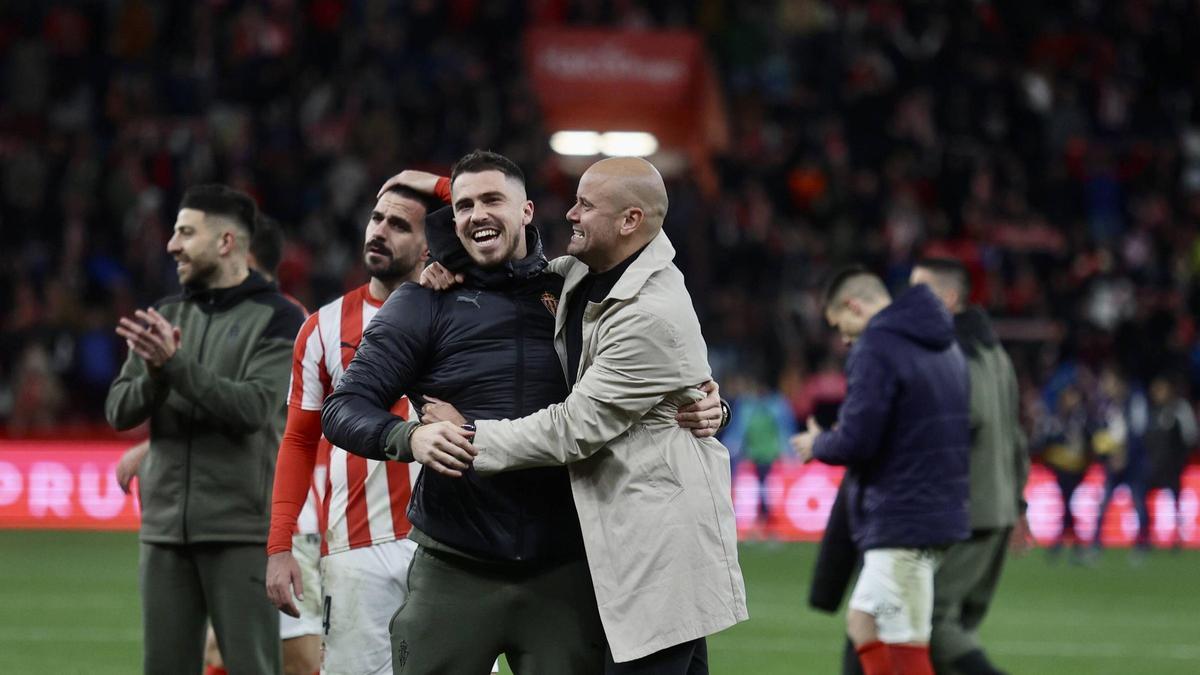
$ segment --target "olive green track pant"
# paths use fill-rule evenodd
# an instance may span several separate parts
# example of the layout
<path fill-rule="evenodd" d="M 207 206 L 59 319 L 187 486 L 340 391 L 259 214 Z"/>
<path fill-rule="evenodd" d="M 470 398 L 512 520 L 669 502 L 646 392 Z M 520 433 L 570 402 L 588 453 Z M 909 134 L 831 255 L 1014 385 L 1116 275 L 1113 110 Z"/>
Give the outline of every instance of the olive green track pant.
<path fill-rule="evenodd" d="M 581 559 L 550 566 L 495 565 L 421 547 L 416 553 L 408 574 L 409 595 L 391 621 L 392 662 L 395 675 L 486 675 L 495 660 L 503 652 L 515 675 L 586 675 L 603 673 L 606 644 L 586 561 Z"/>
<path fill-rule="evenodd" d="M 982 649 L 977 632 L 990 606 L 1000 578 L 1007 552 L 1011 527 L 974 531 L 970 539 L 955 543 L 947 549 L 934 579 L 934 605 L 930 646 L 935 669 L 939 674 L 955 672 L 951 663 L 969 652 Z"/>
<path fill-rule="evenodd" d="M 262 543 L 168 545 L 143 543 L 140 547 L 139 578 L 142 597 L 144 644 L 143 668 L 147 675 L 193 675 L 201 672 L 207 620 L 210 616 L 227 670 L 232 675 L 271 675 L 281 672 L 280 614 L 265 595 L 266 549 Z"/>

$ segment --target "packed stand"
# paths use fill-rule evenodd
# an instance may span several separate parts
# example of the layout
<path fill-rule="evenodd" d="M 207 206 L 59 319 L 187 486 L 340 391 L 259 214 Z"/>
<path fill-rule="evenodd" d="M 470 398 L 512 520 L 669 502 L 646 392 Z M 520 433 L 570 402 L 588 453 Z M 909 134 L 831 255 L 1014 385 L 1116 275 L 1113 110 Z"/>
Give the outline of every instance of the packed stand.
<path fill-rule="evenodd" d="M 1034 452 L 1055 446 L 1042 431 L 1071 421 L 1062 391 L 1075 388 L 1088 415 L 1084 462 L 1105 455 L 1094 446 L 1107 398 L 1098 383 L 1105 372 L 1116 372 L 1132 391 L 1150 391 L 1160 375 L 1190 410 L 1200 389 L 1200 347 L 1193 318 L 1200 307 L 1200 109 L 1196 105 L 1200 15 L 1191 3 L 1083 3 L 703 2 L 407 3 L 316 1 L 155 3 L 135 1 L 67 7 L 32 5 L 0 9 L 0 45 L 5 91 L 0 103 L 0 415 L 10 436 L 92 427 L 124 349 L 112 331 L 116 319 L 174 289 L 173 262 L 162 254 L 181 192 L 191 184 L 219 180 L 251 192 L 291 236 L 279 277 L 284 289 L 312 308 L 362 281 L 355 261 L 364 205 L 383 179 L 404 166 L 445 170 L 454 158 L 477 146 L 504 152 L 526 168 L 549 253 L 562 252 L 573 179 L 558 168 L 521 65 L 521 33 L 534 23 L 696 29 L 705 36 L 722 82 L 733 143 L 715 159 L 721 181 L 720 196 L 708 197 L 686 176 L 672 178 L 668 228 L 702 317 L 714 367 L 728 395 L 762 401 L 750 430 L 754 463 L 770 462 L 772 439 L 812 414 L 828 419 L 845 389 L 839 366 L 844 350 L 822 319 L 819 288 L 832 268 L 849 261 L 864 261 L 898 287 L 920 256 L 957 256 L 972 271 L 973 299 L 993 314 L 1019 371 Z"/>

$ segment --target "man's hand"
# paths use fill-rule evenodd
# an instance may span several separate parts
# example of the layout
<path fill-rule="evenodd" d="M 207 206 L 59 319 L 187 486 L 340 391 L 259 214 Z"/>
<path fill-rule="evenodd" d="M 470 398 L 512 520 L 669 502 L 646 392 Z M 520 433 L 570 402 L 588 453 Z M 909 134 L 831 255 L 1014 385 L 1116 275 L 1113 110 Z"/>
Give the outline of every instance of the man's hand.
<path fill-rule="evenodd" d="M 453 405 L 439 399 L 426 395 L 425 398 L 427 402 L 419 411 L 420 421 L 424 424 L 432 424 L 438 422 L 448 422 L 460 427 L 468 422 Z"/>
<path fill-rule="evenodd" d="M 421 193 L 434 196 L 437 183 L 440 177 L 436 174 L 418 170 L 409 169 L 400 172 L 387 180 L 377 194 L 377 199 L 382 197 L 384 193 L 395 187 L 406 187 Z"/>
<path fill-rule="evenodd" d="M 823 431 L 814 418 L 810 416 L 807 421 L 807 427 L 806 431 L 795 435 L 789 440 L 792 448 L 803 463 L 809 463 L 813 458 L 813 448 L 816 439 Z"/>
<path fill-rule="evenodd" d="M 452 273 L 448 270 L 440 263 L 436 261 L 425 267 L 420 276 L 419 282 L 421 286 L 429 288 L 436 291 L 444 291 L 462 283 L 465 279 L 464 275 L 460 273 Z"/>
<path fill-rule="evenodd" d="M 135 315 L 137 320 L 122 316 L 116 329 L 117 334 L 125 340 L 129 350 L 145 361 L 148 368 L 156 372 L 177 352 L 181 337 L 180 331 L 159 313 L 152 308 L 148 310 L 136 310 Z"/>
<path fill-rule="evenodd" d="M 1029 526 L 1028 520 L 1026 514 L 1021 514 L 1016 522 L 1010 535 L 1009 546 L 1010 553 L 1017 557 L 1023 556 L 1034 547 L 1036 543 Z"/>
<path fill-rule="evenodd" d="M 299 618 L 300 612 L 293 600 L 293 587 L 296 599 L 303 600 L 303 591 L 302 574 L 299 566 L 291 551 L 282 551 L 268 556 L 266 576 L 266 588 L 269 599 L 281 611 L 294 618 Z"/>
<path fill-rule="evenodd" d="M 707 395 L 698 402 L 679 408 L 675 418 L 679 426 L 690 430 L 693 436 L 697 438 L 703 438 L 715 436 L 720 427 L 722 416 L 721 403 L 719 393 L 719 385 L 711 380 L 697 387 Z"/>
<path fill-rule="evenodd" d="M 115 472 L 118 484 L 122 491 L 126 494 L 130 493 L 131 480 L 138 475 L 141 463 L 144 459 L 149 449 L 149 441 L 144 441 L 130 448 L 122 455 L 117 464 Z"/>
<path fill-rule="evenodd" d="M 410 448 L 415 460 L 424 466 L 444 475 L 454 477 L 461 477 L 463 472 L 469 468 L 478 452 L 470 442 L 475 434 L 450 422 L 443 421 L 432 424 L 422 425 L 415 430 L 410 438 Z"/>

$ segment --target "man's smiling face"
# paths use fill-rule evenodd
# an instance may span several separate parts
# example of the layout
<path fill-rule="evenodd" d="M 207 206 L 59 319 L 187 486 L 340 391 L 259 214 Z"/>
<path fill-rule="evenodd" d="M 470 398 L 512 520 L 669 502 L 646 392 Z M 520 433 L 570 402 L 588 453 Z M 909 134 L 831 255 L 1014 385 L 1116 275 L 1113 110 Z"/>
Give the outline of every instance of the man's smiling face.
<path fill-rule="evenodd" d="M 489 170 L 475 173 L 463 173 L 456 177 L 452 186 L 452 194 L 456 234 L 475 263 L 484 268 L 500 265 L 525 253 L 525 225 L 532 221 L 533 203 L 527 199 L 523 185 L 498 170 Z"/>

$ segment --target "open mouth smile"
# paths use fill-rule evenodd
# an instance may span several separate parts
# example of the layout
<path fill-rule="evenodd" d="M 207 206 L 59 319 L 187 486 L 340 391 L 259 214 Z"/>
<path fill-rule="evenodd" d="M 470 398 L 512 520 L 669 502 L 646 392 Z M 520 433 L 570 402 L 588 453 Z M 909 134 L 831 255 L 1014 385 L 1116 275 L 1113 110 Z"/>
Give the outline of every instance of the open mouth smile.
<path fill-rule="evenodd" d="M 486 227 L 475 231 L 471 235 L 471 240 L 478 244 L 488 244 L 498 239 L 500 235 L 499 229 L 492 227 Z"/>

